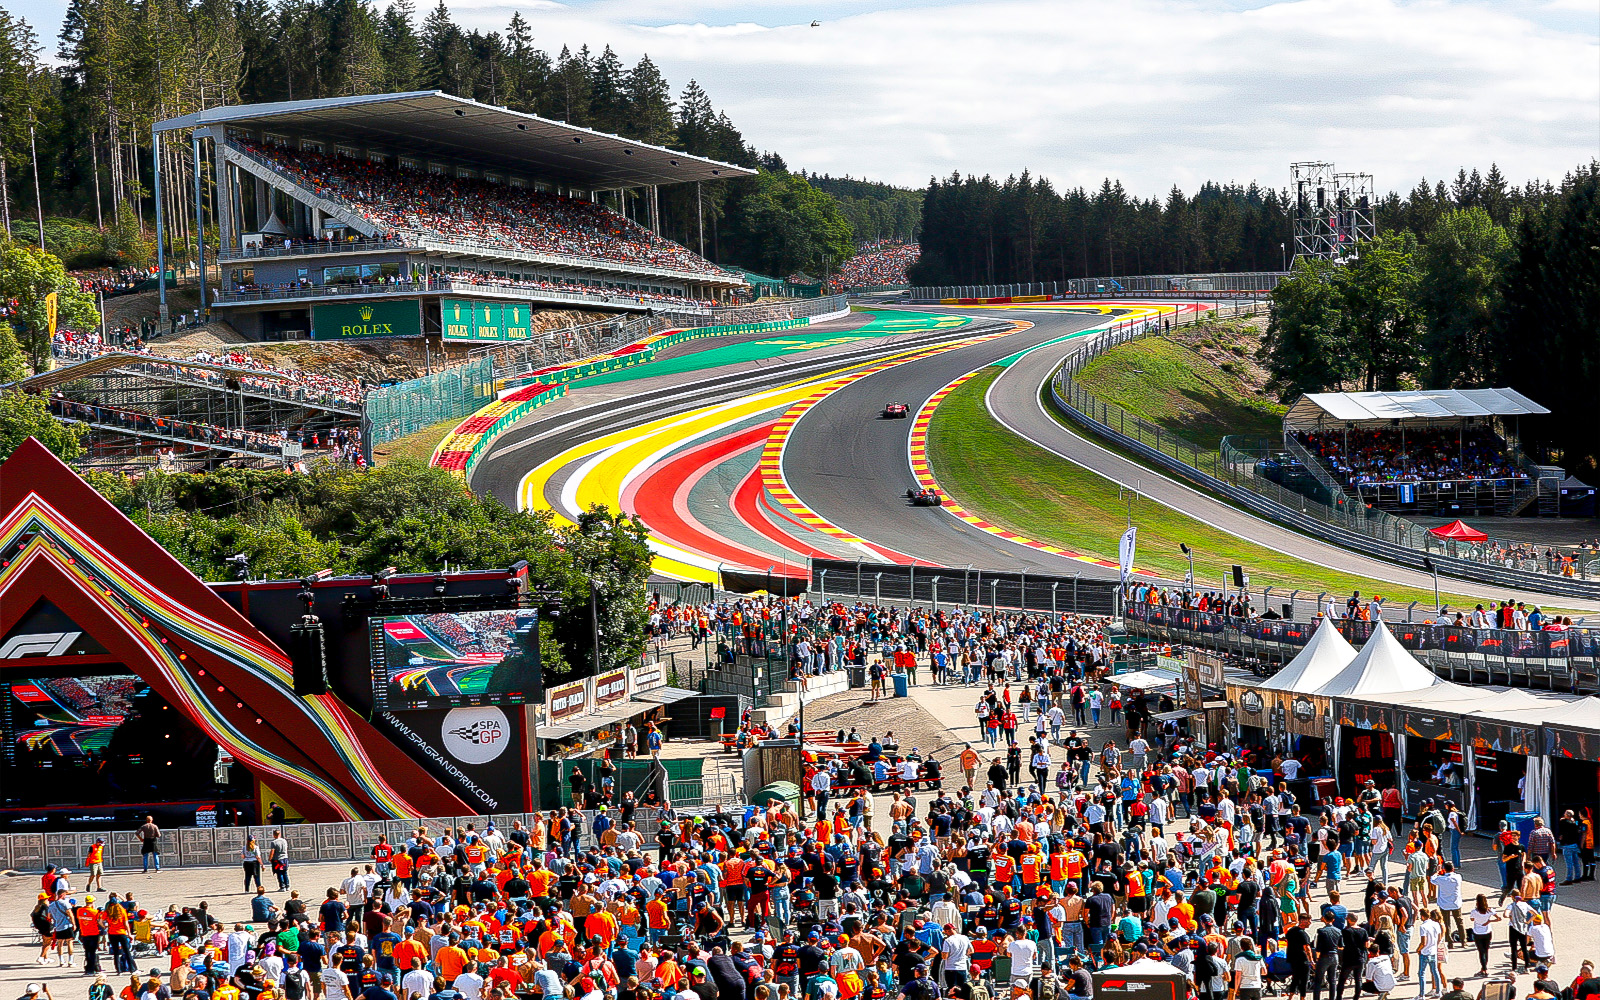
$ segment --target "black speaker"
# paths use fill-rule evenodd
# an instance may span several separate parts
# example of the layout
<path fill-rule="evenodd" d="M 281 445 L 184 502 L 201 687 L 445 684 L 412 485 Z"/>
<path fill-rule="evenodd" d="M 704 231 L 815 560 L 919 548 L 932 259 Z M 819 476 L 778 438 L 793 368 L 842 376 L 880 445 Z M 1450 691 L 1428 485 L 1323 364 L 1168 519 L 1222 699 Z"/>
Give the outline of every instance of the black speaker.
<path fill-rule="evenodd" d="M 293 689 L 295 694 L 304 696 L 326 694 L 328 689 L 326 661 L 326 640 L 323 625 L 317 617 L 308 615 L 291 627 L 290 647 L 289 653 L 293 669 Z"/>
<path fill-rule="evenodd" d="M 1238 588 L 1243 588 L 1245 584 L 1244 574 L 1242 566 L 1233 564 L 1232 569 L 1233 585 Z"/>

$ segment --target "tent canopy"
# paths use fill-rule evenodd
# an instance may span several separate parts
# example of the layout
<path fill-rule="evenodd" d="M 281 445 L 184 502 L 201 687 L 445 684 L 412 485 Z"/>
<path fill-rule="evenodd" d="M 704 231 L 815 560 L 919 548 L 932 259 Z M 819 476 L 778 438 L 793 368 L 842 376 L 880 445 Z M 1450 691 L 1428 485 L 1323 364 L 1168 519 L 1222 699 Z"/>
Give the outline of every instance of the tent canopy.
<path fill-rule="evenodd" d="M 1285 430 L 1311 430 L 1331 424 L 1372 427 L 1387 426 L 1393 421 L 1455 422 L 1471 418 L 1549 414 L 1549 410 L 1510 388 L 1387 392 L 1317 393 L 1303 395 L 1291 405 L 1285 416 Z"/>
<path fill-rule="evenodd" d="M 1475 543 L 1485 542 L 1488 538 L 1487 534 L 1466 524 L 1462 520 L 1458 519 L 1448 524 L 1439 526 L 1429 530 L 1430 534 L 1438 538 Z"/>
<path fill-rule="evenodd" d="M 1446 683 L 1404 649 L 1380 619 L 1375 625 L 1372 635 L 1347 666 L 1313 693 L 1325 696 L 1356 697 L 1363 695 L 1385 694 L 1425 690 Z"/>
<path fill-rule="evenodd" d="M 1260 685 L 1260 689 L 1298 693 L 1316 693 L 1322 685 L 1339 673 L 1357 656 L 1356 651 L 1328 618 L 1323 617 L 1312 637 L 1296 656 L 1273 676 Z"/>
<path fill-rule="evenodd" d="M 1176 686 L 1178 678 L 1176 674 L 1159 671 L 1141 671 L 1112 676 L 1110 680 L 1123 687 L 1138 690 L 1153 690 Z"/>

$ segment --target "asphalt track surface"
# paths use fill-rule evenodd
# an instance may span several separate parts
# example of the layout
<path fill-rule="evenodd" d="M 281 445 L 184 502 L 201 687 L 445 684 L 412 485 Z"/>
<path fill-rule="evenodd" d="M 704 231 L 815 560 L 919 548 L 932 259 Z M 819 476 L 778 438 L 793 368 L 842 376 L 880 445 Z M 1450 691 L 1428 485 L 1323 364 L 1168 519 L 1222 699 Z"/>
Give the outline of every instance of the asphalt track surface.
<path fill-rule="evenodd" d="M 797 495 L 816 513 L 849 532 L 922 561 L 945 566 L 1024 570 L 1090 577 L 1116 576 L 1116 571 L 1024 547 L 972 527 L 938 508 L 910 506 L 904 492 L 915 484 L 908 461 L 912 421 L 881 418 L 883 404 L 896 399 L 908 404 L 913 414 L 932 395 L 954 379 L 1039 344 L 1108 322 L 1108 316 L 1039 311 L 989 314 L 996 318 L 1031 321 L 1034 327 L 1011 336 L 900 365 L 849 384 L 817 404 L 796 425 L 783 459 L 784 475 Z"/>
<path fill-rule="evenodd" d="M 471 487 L 488 491 L 514 510 L 520 506 L 520 486 L 526 473 L 578 443 L 599 438 L 655 419 L 746 396 L 765 389 L 874 360 L 879 357 L 975 334 L 970 327 L 929 332 L 896 334 L 867 341 L 856 341 L 748 364 L 635 379 L 627 382 L 587 386 L 579 383 L 566 397 L 540 409 L 500 437 L 472 474 Z M 862 324 L 853 316 L 817 329 L 851 332 Z"/>

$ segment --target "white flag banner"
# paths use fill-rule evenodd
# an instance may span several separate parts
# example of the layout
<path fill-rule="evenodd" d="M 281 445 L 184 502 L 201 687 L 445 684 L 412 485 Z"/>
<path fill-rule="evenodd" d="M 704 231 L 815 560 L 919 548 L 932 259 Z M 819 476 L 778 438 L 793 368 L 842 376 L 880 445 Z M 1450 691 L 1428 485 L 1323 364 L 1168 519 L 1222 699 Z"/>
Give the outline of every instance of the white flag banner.
<path fill-rule="evenodd" d="M 1121 537 L 1119 545 L 1119 556 L 1121 575 L 1121 582 L 1125 585 L 1133 570 L 1135 554 L 1137 528 L 1131 525 Z"/>

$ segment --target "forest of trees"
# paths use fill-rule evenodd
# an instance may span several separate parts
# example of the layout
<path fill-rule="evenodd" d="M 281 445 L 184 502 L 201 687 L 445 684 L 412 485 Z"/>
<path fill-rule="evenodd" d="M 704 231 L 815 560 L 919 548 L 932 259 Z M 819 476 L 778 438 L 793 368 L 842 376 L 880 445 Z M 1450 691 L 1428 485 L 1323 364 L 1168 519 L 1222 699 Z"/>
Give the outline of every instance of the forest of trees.
<path fill-rule="evenodd" d="M 43 61 L 44 42 L 33 27 L 0 8 L 0 152 L 15 237 L 36 241 L 30 122 L 34 123 L 44 215 L 81 219 L 108 234 L 104 263 L 147 263 L 153 218 L 151 127 L 156 121 L 218 105 L 433 89 L 762 170 L 762 177 L 703 184 L 704 254 L 714 260 L 770 274 L 825 273 L 886 224 L 907 235 L 915 228 L 920 192 L 846 180 L 853 189 L 836 198 L 787 168 L 779 155 L 758 154 L 694 79 L 676 93 L 648 55 L 627 67 L 612 48 L 546 51 L 537 45 L 533 23 L 516 11 L 503 31 L 466 30 L 454 23 L 444 2 L 420 15 L 411 0 L 392 0 L 382 9 L 364 0 L 71 0 L 58 40 L 59 66 Z M 192 155 L 182 137 L 162 143 L 164 200 L 175 258 L 185 260 L 192 242 Z M 694 250 L 703 247 L 694 185 L 661 190 L 662 232 Z M 82 230 L 47 223 L 46 246 L 79 263 L 101 262 L 83 248 Z"/>
<path fill-rule="evenodd" d="M 1059 193 L 1048 179 L 1026 173 L 1003 181 L 955 174 L 943 181 L 931 180 L 922 200 L 921 259 L 911 273 L 912 283 L 930 285 L 1028 282 L 1122 275 L 1282 270 L 1293 253 L 1288 191 L 1249 185 L 1205 183 L 1191 196 L 1174 186 L 1164 199 L 1132 196 L 1120 182 L 1107 179 L 1096 191 L 1079 187 Z M 1377 204 L 1378 231 L 1427 231 L 1445 211 L 1480 206 L 1497 225 L 1506 226 L 1523 206 L 1548 204 L 1559 194 L 1555 184 L 1535 181 L 1513 188 L 1495 166 L 1486 173 L 1460 171 L 1453 183 L 1421 181 L 1409 194 L 1389 193 Z"/>
<path fill-rule="evenodd" d="M 1303 259 L 1273 293 L 1272 314 L 1260 357 L 1270 374 L 1269 385 L 1285 402 L 1307 392 L 1412 388 L 1512 387 L 1551 410 L 1551 415 L 1522 421 L 1523 436 L 1536 456 L 1548 457 L 1590 482 L 1600 469 L 1600 427 L 1593 398 L 1600 375 L 1600 344 L 1595 318 L 1600 312 L 1600 171 L 1599 162 L 1573 174 L 1550 192 L 1495 205 L 1451 203 L 1435 198 L 1405 226 L 1379 233 L 1349 264 Z"/>

